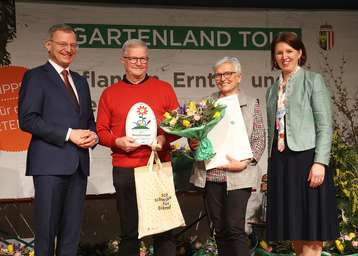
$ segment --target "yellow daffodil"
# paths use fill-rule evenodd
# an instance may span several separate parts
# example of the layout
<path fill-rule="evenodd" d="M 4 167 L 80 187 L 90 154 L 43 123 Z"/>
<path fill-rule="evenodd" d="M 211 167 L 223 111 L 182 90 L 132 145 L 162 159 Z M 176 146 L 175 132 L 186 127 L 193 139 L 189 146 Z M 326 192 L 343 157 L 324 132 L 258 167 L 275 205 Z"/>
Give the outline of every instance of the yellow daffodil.
<path fill-rule="evenodd" d="M 189 121 L 185 119 L 185 120 L 182 121 L 183 126 L 187 128 L 190 127 L 190 122 Z"/>
<path fill-rule="evenodd" d="M 335 243 L 336 247 L 340 253 L 343 253 L 344 249 L 344 246 L 341 241 L 337 239 L 336 241 L 335 239 Z"/>
<path fill-rule="evenodd" d="M 7 248 L 7 252 L 9 253 L 13 253 L 14 251 L 14 245 L 12 244 L 8 244 Z"/>
<path fill-rule="evenodd" d="M 169 112 L 165 112 L 165 114 L 163 115 L 165 119 L 169 119 L 172 118 L 171 114 Z"/>
<path fill-rule="evenodd" d="M 220 111 L 219 113 L 218 111 L 214 113 L 213 118 L 215 119 L 220 117 L 221 116 Z"/>
<path fill-rule="evenodd" d="M 196 111 L 196 103 L 193 101 L 189 101 L 188 107 L 189 111 L 194 112 Z"/>
<path fill-rule="evenodd" d="M 197 111 L 196 107 L 196 103 L 193 101 L 189 101 L 189 102 L 187 106 L 187 115 L 189 116 L 193 116 L 196 112 Z"/>
<path fill-rule="evenodd" d="M 265 250 L 267 250 L 269 246 L 267 242 L 265 240 L 261 240 L 260 242 L 260 246 Z"/>
<path fill-rule="evenodd" d="M 349 238 L 352 239 L 356 237 L 356 234 L 354 232 L 350 232 L 348 235 Z"/>

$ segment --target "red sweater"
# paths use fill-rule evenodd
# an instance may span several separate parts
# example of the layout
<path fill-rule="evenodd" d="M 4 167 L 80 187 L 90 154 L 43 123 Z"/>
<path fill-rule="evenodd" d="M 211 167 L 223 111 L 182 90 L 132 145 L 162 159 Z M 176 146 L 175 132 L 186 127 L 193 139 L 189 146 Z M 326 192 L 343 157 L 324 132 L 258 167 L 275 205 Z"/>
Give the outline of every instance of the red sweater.
<path fill-rule="evenodd" d="M 165 134 L 159 127 L 161 121 L 165 112 L 173 110 L 179 106 L 178 101 L 174 91 L 170 84 L 152 77 L 150 77 L 142 83 L 138 84 L 131 84 L 121 81 L 112 85 L 104 90 L 100 98 L 97 116 L 97 131 L 100 144 L 111 148 L 112 152 L 112 164 L 116 167 L 126 167 L 133 168 L 146 165 L 151 151 L 150 147 L 146 146 L 141 146 L 134 151 L 128 153 L 122 150 L 115 145 L 115 138 L 126 136 L 125 131 L 126 117 L 131 107 L 138 102 L 143 102 L 149 105 L 153 110 L 157 120 L 158 126 L 158 134 Z M 159 154 L 162 160 L 167 161 L 170 159 L 167 151 L 168 147 L 168 142 L 163 151 Z"/>

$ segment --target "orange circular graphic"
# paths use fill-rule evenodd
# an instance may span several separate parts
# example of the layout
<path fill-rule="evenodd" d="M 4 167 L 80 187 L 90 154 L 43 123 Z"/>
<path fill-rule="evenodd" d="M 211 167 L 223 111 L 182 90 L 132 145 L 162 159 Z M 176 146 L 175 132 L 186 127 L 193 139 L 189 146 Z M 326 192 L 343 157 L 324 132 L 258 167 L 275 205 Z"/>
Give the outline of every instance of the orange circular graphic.
<path fill-rule="evenodd" d="M 23 151 L 27 150 L 31 138 L 31 134 L 21 131 L 19 127 L 18 116 L 18 97 L 21 84 L 22 78 L 27 69 L 23 67 L 15 66 L 9 66 L 0 68 L 0 150 L 5 151 L 9 151 L 14 152 L 19 151 Z"/>

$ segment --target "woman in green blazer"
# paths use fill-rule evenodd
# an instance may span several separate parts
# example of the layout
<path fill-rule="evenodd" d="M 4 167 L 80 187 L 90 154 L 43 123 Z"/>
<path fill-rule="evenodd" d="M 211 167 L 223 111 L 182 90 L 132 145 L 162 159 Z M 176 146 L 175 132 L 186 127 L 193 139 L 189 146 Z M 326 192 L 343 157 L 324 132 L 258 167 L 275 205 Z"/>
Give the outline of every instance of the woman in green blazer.
<path fill-rule="evenodd" d="M 269 154 L 268 171 L 268 230 L 267 234 L 269 240 L 292 240 L 297 255 L 320 255 L 324 240 L 334 240 L 338 235 L 338 228 L 336 204 L 332 170 L 328 168 L 331 146 L 332 124 L 332 117 L 330 103 L 330 95 L 321 75 L 302 68 L 307 59 L 306 51 L 302 42 L 293 32 L 284 32 L 274 39 L 271 46 L 271 53 L 272 67 L 281 71 L 279 78 L 267 91 L 268 150 Z"/>

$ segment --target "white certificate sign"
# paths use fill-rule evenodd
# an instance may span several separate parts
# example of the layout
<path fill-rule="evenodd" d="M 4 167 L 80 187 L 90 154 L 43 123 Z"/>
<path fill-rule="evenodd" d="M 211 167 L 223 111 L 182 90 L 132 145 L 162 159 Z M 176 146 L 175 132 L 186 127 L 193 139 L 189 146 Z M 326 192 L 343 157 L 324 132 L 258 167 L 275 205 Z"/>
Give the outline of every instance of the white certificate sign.
<path fill-rule="evenodd" d="M 253 157 L 252 151 L 246 129 L 237 95 L 232 95 L 218 99 L 218 103 L 226 105 L 225 114 L 223 118 L 208 134 L 208 139 L 212 142 L 215 154 L 215 156 L 209 160 L 205 162 L 206 169 L 212 169 L 229 163 L 227 156 L 228 155 L 237 160 L 244 160 Z"/>
<path fill-rule="evenodd" d="M 126 122 L 126 136 L 130 137 L 135 139 L 136 143 L 143 145 L 151 145 L 157 136 L 157 124 L 155 115 L 153 111 L 150 106 L 143 102 L 139 102 L 132 106 L 130 110 L 127 115 Z"/>

